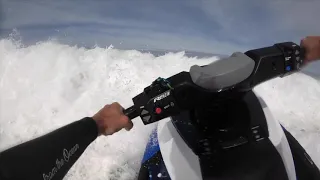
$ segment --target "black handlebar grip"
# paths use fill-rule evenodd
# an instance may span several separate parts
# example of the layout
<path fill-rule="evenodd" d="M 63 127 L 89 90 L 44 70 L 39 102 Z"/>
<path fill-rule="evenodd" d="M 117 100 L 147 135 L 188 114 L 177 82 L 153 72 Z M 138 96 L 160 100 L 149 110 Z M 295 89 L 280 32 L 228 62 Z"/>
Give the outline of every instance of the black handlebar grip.
<path fill-rule="evenodd" d="M 301 46 L 300 49 L 300 51 L 301 57 L 305 58 L 306 50 L 305 48 Z"/>
<path fill-rule="evenodd" d="M 301 46 L 300 47 L 300 56 L 305 63 L 306 53 L 307 53 L 305 48 Z"/>
<path fill-rule="evenodd" d="M 124 115 L 125 115 L 131 120 L 139 116 L 140 114 L 140 112 L 134 107 L 136 106 L 132 106 L 128 108 L 123 110 Z"/>

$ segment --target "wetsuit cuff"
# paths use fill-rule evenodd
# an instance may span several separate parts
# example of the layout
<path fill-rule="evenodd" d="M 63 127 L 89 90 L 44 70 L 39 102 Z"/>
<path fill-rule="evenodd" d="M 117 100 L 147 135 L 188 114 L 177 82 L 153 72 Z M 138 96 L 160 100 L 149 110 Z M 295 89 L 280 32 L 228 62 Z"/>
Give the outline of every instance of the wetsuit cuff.
<path fill-rule="evenodd" d="M 93 118 L 89 117 L 86 117 L 82 119 L 88 128 L 87 128 L 89 136 L 92 137 L 92 140 L 96 139 L 98 136 L 98 126 L 96 122 Z"/>

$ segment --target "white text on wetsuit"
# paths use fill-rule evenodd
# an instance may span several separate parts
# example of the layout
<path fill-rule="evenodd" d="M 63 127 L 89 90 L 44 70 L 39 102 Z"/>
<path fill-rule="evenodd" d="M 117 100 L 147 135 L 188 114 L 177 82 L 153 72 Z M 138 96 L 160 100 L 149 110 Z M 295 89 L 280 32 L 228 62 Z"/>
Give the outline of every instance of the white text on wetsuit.
<path fill-rule="evenodd" d="M 43 173 L 43 179 L 46 180 L 51 180 L 58 171 L 58 170 L 62 168 L 62 167 L 65 163 L 69 162 L 70 159 L 73 154 L 79 149 L 79 145 L 77 144 L 73 147 L 68 151 L 67 149 L 63 149 L 63 158 L 62 158 L 59 160 L 60 159 L 56 159 L 56 160 L 55 164 L 56 162 L 55 168 L 54 166 L 48 174 Z"/>

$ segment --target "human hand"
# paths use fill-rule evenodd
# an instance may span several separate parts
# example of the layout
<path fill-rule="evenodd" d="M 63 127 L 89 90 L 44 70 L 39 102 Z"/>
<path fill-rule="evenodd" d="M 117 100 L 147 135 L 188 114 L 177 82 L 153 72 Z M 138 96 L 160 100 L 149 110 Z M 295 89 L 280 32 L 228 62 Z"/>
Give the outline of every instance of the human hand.
<path fill-rule="evenodd" d="M 110 105 L 109 104 L 104 106 L 101 110 L 92 117 L 96 122 L 98 127 L 99 135 L 103 134 L 104 135 L 111 135 L 119 131 L 123 128 L 125 128 L 128 132 L 133 126 L 133 124 L 129 118 L 123 114 L 123 108 L 119 103 L 115 102 Z"/>
<path fill-rule="evenodd" d="M 305 48 L 306 52 L 305 53 L 305 63 L 309 63 L 316 60 L 320 59 L 320 36 L 308 36 L 303 39 L 302 39 L 300 44 L 301 46 L 301 47 Z"/>

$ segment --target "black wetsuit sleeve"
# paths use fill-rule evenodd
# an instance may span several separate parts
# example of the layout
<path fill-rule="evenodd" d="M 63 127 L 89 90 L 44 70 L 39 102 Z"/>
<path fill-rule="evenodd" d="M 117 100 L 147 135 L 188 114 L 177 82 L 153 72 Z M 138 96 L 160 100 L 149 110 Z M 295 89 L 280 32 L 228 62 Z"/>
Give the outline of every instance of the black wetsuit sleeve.
<path fill-rule="evenodd" d="M 0 180 L 18 180 L 22 179 L 29 180 L 54 180 L 63 179 L 63 178 L 85 150 L 98 136 L 98 130 L 96 122 L 92 119 L 88 117 L 85 118 L 65 126 L 45 135 L 6 150 L 0 153 Z"/>

